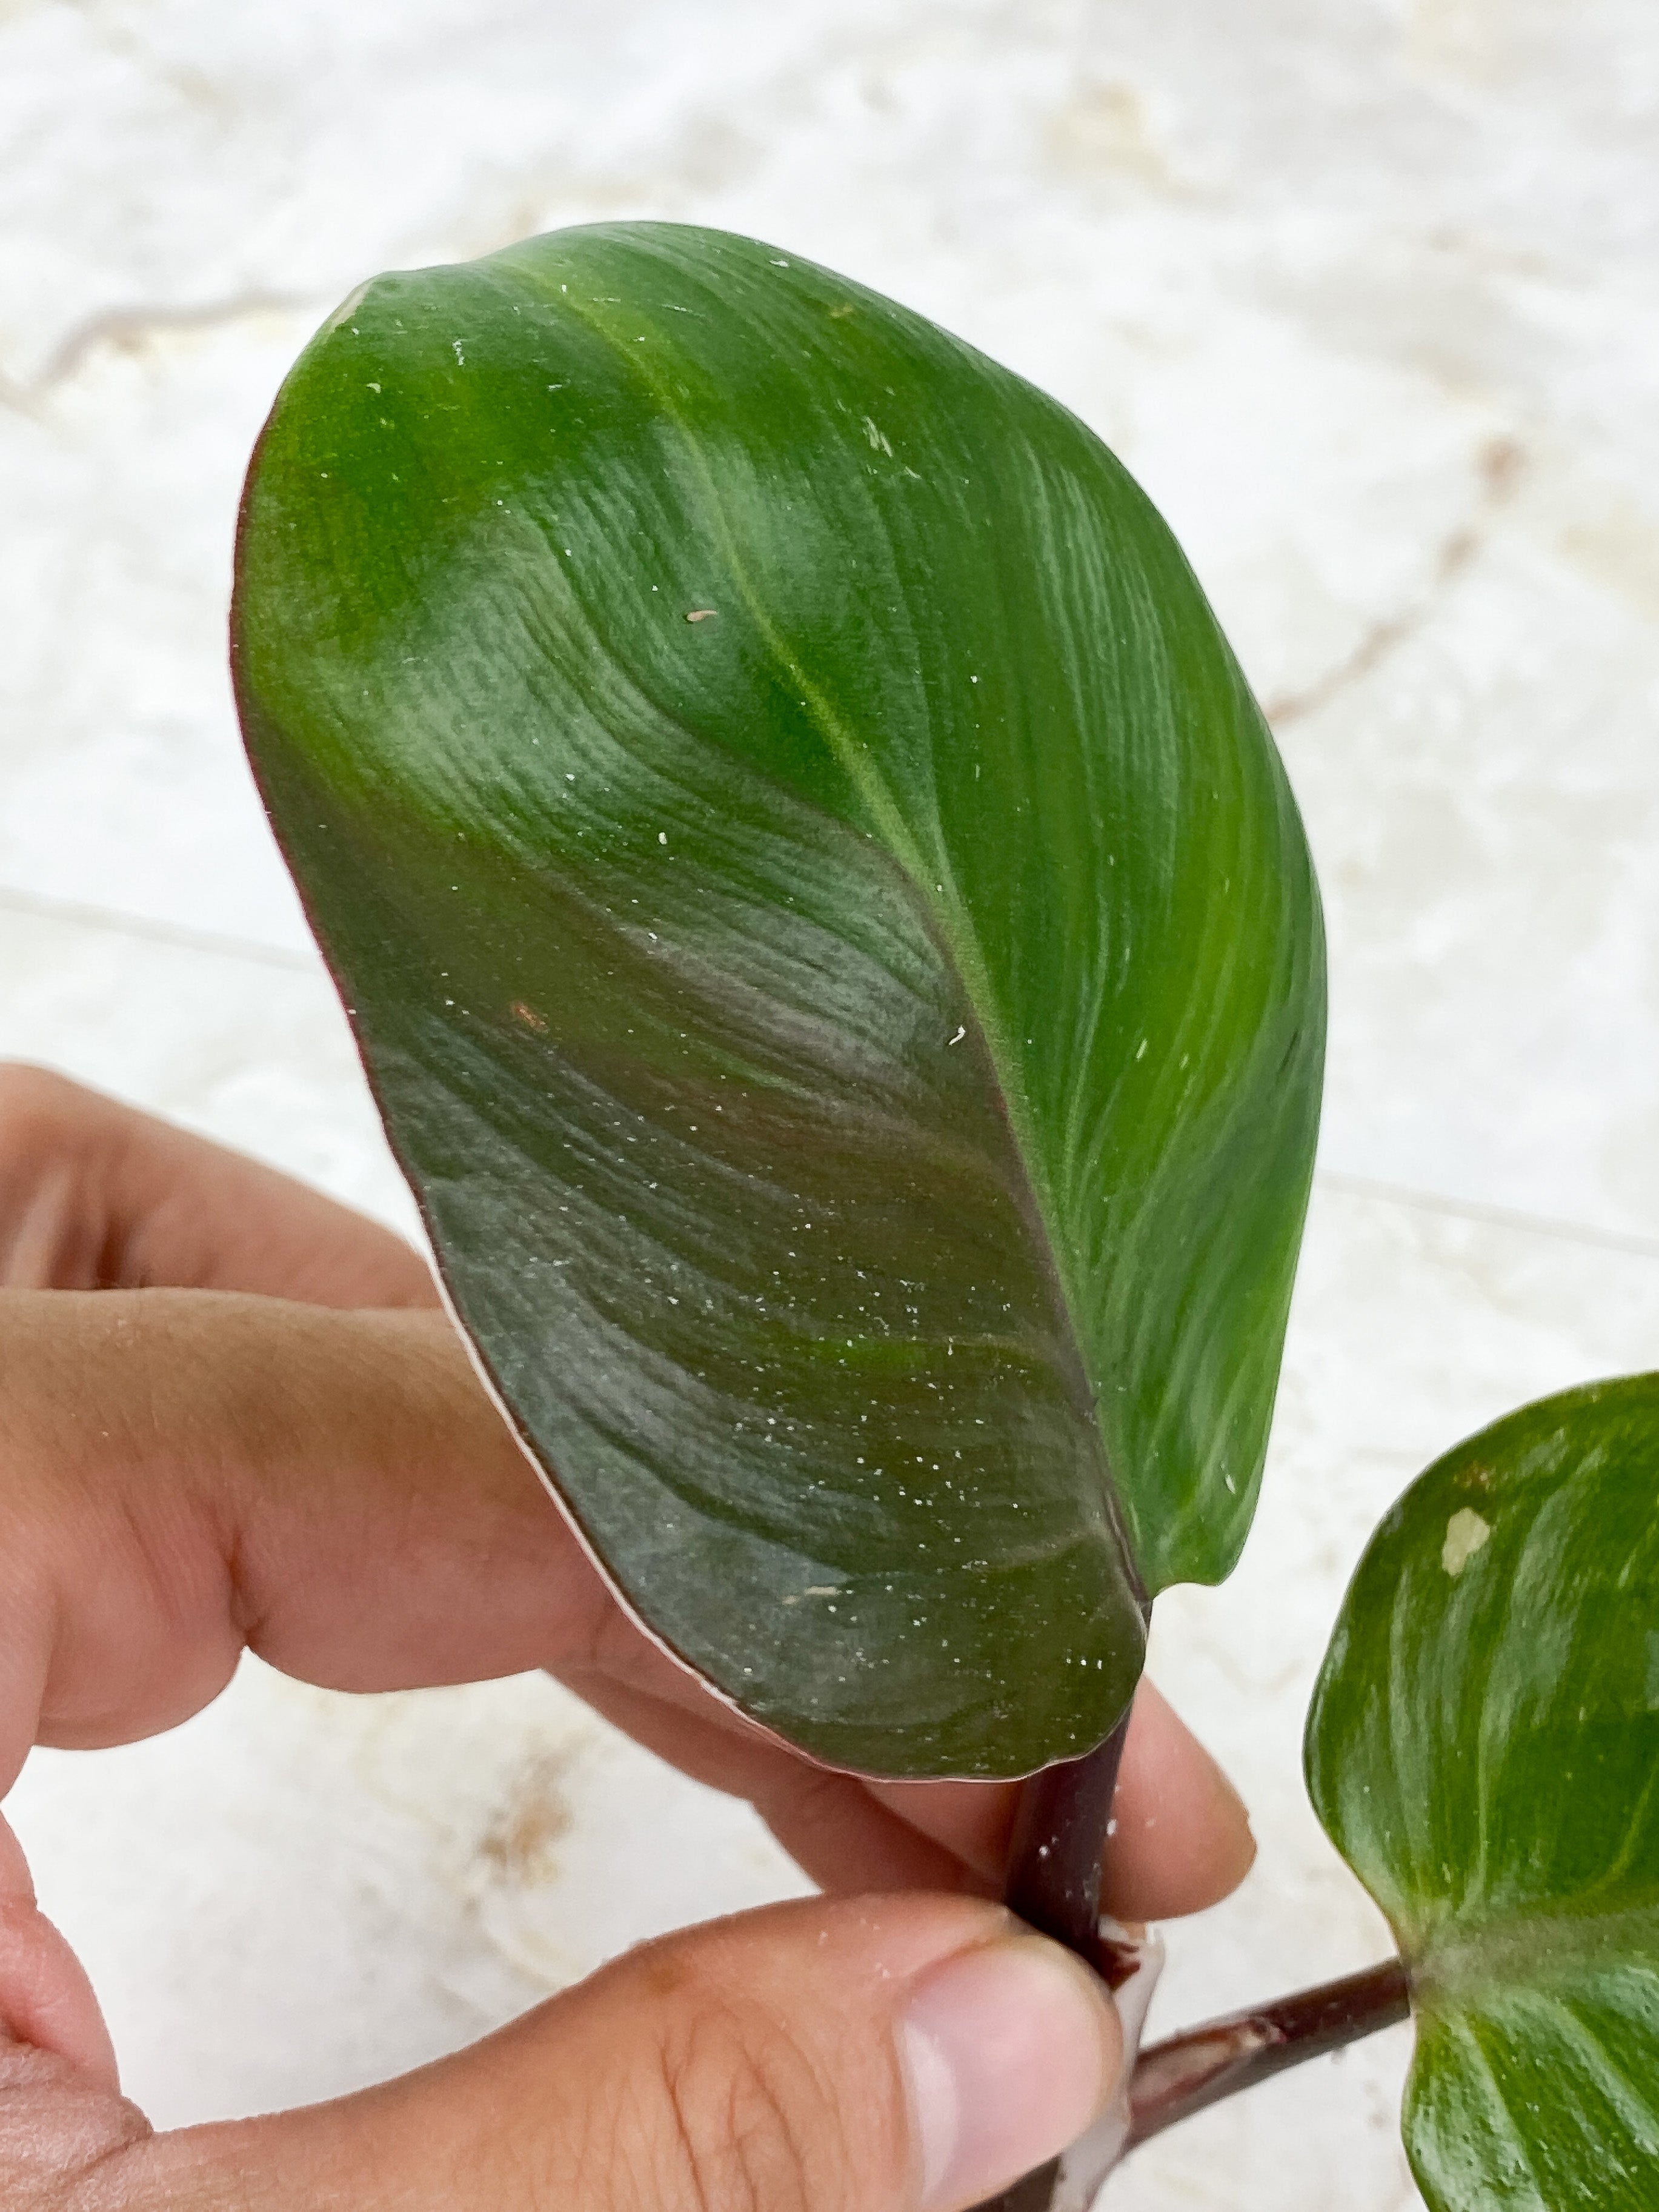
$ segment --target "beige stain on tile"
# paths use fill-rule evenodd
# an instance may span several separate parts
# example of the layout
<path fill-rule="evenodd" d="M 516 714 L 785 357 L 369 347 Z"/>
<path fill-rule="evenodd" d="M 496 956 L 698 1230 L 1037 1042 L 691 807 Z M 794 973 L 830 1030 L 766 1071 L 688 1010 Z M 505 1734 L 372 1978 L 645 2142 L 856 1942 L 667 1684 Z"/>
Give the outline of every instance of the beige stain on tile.
<path fill-rule="evenodd" d="M 567 1796 L 566 1761 L 547 1753 L 532 1760 L 514 1779 L 509 1795 L 477 1844 L 478 1859 L 491 1875 L 512 1885 L 524 1887 L 556 1880 L 560 1867 L 556 1848 L 572 1826 L 574 1815 Z"/>
<path fill-rule="evenodd" d="M 1143 94 L 1130 82 L 1108 78 L 1087 80 L 1073 91 L 1048 124 L 1047 137 L 1051 159 L 1061 175 L 1085 185 L 1110 179 L 1164 194 L 1177 194 L 1193 189 L 1181 179 L 1158 140 Z"/>
<path fill-rule="evenodd" d="M 263 1154 L 404 1226 L 411 1215 L 239 758 L 222 659 L 231 526 L 243 458 L 305 333 L 369 270 L 484 250 L 547 223 L 650 213 L 752 229 L 895 292 L 1045 384 L 1111 438 L 1172 519 L 1278 721 L 1326 884 L 1335 989 L 1324 1156 L 1259 1531 L 1233 1583 L 1164 1601 L 1156 1670 L 1246 1788 L 1262 1855 L 1241 1899 L 1172 1936 L 1161 2016 L 1174 2023 L 1376 1956 L 1386 1934 L 1314 1826 L 1298 1780 L 1300 1720 L 1322 1642 L 1369 1528 L 1426 1460 L 1510 1405 L 1590 1375 L 1659 1364 L 1659 507 L 1651 366 L 1659 342 L 1659 16 L 1621 0 L 1412 0 L 1382 11 L 1216 1 L 1137 11 L 870 0 L 712 0 L 691 37 L 672 0 L 586 11 L 478 0 L 460 33 L 447 0 L 369 0 L 333 16 L 164 4 L 98 11 L 0 3 L 0 1050 L 37 1056 Z M 52 1909 L 88 1953 L 136 2094 L 167 2122 L 321 2097 L 448 2050 L 659 1928 L 800 1888 L 752 1815 L 679 1779 L 537 1679 L 383 1701 L 330 1698 L 250 1667 L 209 1713 L 149 1746 L 33 1762 L 12 1803 Z M 1393 2128 L 1408 2038 L 1398 2034 L 1163 2138 L 1114 2185 L 1121 2212 L 1390 2212 L 1415 2203 Z"/>
<path fill-rule="evenodd" d="M 1562 520 L 1556 543 L 1565 559 L 1596 585 L 1617 593 L 1649 623 L 1659 627 L 1659 515 L 1640 506 L 1627 493 L 1607 486 L 1582 494 L 1575 512 Z"/>
<path fill-rule="evenodd" d="M 1412 0 L 1407 21 L 1407 46 L 1412 63 L 1431 72 L 1445 72 L 1487 82 L 1498 73 L 1505 53 L 1508 10 L 1500 0 Z"/>

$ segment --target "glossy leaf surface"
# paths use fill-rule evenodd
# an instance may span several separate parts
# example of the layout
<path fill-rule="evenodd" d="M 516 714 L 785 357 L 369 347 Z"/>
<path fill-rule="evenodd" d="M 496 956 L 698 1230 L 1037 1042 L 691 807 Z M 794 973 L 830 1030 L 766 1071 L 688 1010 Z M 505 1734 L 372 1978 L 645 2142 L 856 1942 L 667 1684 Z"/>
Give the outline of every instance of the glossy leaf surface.
<path fill-rule="evenodd" d="M 347 304 L 288 380 L 250 473 L 234 633 L 239 696 L 252 758 L 462 1317 L 514 1419 L 625 1596 L 675 1650 L 758 1718 L 830 1762 L 887 1773 L 1013 1774 L 1091 1747 L 1122 1711 L 1140 1666 L 1144 1592 L 1229 1569 L 1253 1509 L 1310 1170 L 1323 1040 L 1322 937 L 1303 833 L 1271 740 L 1186 562 L 1146 500 L 1091 433 L 1054 402 L 921 319 L 813 265 L 726 234 L 646 224 L 556 234 L 473 264 L 382 277 Z"/>
<path fill-rule="evenodd" d="M 1351 1588 L 1316 1697 L 1308 1736 L 1310 1786 L 1324 1826 L 1391 1920 L 1412 1973 L 1418 2041 L 1404 2112 L 1407 2145 L 1424 2195 L 1441 2212 L 1558 2212 L 1585 2203 L 1607 2212 L 1649 2212 L 1659 2201 L 1659 1376 L 1579 1389 L 1522 1410 L 1447 1455 L 1408 1492 L 1374 1538 Z"/>

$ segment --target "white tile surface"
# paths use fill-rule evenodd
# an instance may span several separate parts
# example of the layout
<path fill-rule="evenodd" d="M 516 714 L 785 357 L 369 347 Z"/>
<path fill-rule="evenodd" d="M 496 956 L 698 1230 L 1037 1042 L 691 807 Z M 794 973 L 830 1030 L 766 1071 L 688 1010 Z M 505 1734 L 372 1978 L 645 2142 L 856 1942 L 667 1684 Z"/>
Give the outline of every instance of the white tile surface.
<path fill-rule="evenodd" d="M 470 2041 L 646 1936 L 714 1914 L 808 1891 L 796 1870 L 757 1824 L 714 1793 L 672 1776 L 544 1677 L 410 1695 L 347 1699 L 294 1683 L 248 1659 L 232 1689 L 190 1724 L 153 1743 L 94 1755 L 37 1752 L 12 1802 L 47 1908 L 70 1929 L 99 1987 L 123 2060 L 126 2090 L 162 2126 L 305 2102 L 374 2082 Z"/>
<path fill-rule="evenodd" d="M 1165 1601 L 1158 1670 L 1248 1785 L 1263 1858 L 1241 1899 L 1174 1937 L 1169 2021 L 1370 1956 L 1378 1931 L 1301 1802 L 1296 1746 L 1311 1666 L 1365 1530 L 1414 1469 L 1482 1419 L 1564 1382 L 1659 1360 L 1659 19 L 1642 0 L 1262 0 L 1126 10 L 1096 0 L 714 0 L 695 12 L 665 0 L 307 0 L 277 11 L 179 0 L 11 0 L 0 33 L 0 1050 L 45 1059 L 272 1158 L 394 1221 L 410 1218 L 235 749 L 221 647 L 235 487 L 261 412 L 306 331 L 373 268 L 479 251 L 547 224 L 640 213 L 733 224 L 821 257 L 930 311 L 1060 393 L 1119 447 L 1180 530 L 1275 718 L 1315 841 L 1331 920 L 1334 1000 L 1324 1160 L 1260 1534 L 1231 1587 Z M 745 1815 L 676 1782 L 536 1683 L 360 1705 L 247 1672 L 211 1713 L 155 1746 L 33 1763 L 13 1801 L 51 1902 L 95 1962 L 135 2087 L 168 2120 L 262 2105 L 367 2079 L 464 2038 L 644 1930 L 615 1905 L 645 1867 L 657 1922 L 775 1893 L 790 1876 Z M 1212 2113 L 1145 2153 L 1115 2185 L 1124 2206 L 1380 2211 L 1413 2202 L 1390 2137 L 1400 2037 Z M 670 1820 L 684 1843 L 665 1881 L 655 1843 Z"/>
<path fill-rule="evenodd" d="M 316 319 L 264 313 L 219 331 L 169 331 L 96 344 L 47 404 L 0 412 L 0 482 L 5 485 L 7 526 L 0 537 L 0 577 L 9 644 L 0 674 L 0 884 L 297 951 L 309 939 L 236 743 L 224 646 L 231 543 L 241 469 L 283 369 Z"/>
<path fill-rule="evenodd" d="M 1154 1630 L 1153 1674 L 1224 1759 L 1251 1806 L 1261 1855 L 1240 1893 L 1214 1912 L 1166 1929 L 1170 1963 L 1154 2007 L 1152 2033 L 1354 1968 L 1388 1955 L 1388 1931 L 1319 1830 L 1300 1785 L 1300 1741 L 1305 1707 L 1346 1580 L 1370 1532 L 1406 1483 L 1448 1445 L 1524 1401 L 1580 1381 L 1659 1365 L 1659 1259 L 1324 1188 L 1312 1208 L 1263 1507 L 1243 1566 L 1222 1591 L 1176 1590 L 1161 1601 Z M 1417 2203 L 1399 2151 L 1395 2115 L 1411 2038 L 1403 2029 L 1222 2106 L 1154 2142 L 1127 2166 L 1107 2200 L 1130 2212 L 1198 2205 L 1237 2212 L 1281 2212 L 1285 2203 L 1382 2212 Z"/>
<path fill-rule="evenodd" d="M 101 1090 L 263 1158 L 416 1237 L 419 1233 L 416 1208 L 382 1136 L 339 1002 L 315 952 L 255 955 L 174 935 L 154 927 L 119 928 L 93 914 L 39 909 L 30 900 L 0 890 L 0 1055 L 50 1065 Z"/>

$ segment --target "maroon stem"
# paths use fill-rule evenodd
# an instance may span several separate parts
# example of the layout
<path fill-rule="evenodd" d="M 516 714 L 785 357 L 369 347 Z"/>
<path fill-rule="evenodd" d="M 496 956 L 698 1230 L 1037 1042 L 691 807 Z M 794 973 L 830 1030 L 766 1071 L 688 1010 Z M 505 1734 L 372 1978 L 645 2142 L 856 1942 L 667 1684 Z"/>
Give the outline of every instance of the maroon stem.
<path fill-rule="evenodd" d="M 1243 2089 L 1402 2021 L 1410 2013 L 1409 1978 L 1402 1961 L 1392 1961 L 1200 2027 L 1144 2051 L 1129 2085 L 1132 2124 L 1127 2149 Z M 1011 1849 L 1006 1902 L 1029 1923 L 1075 1951 L 1115 1989 L 1134 1970 L 1134 1960 L 1099 1932 L 1102 1859 L 1128 1722 L 1127 1714 L 1111 1736 L 1085 1758 L 1042 1771 L 1022 1788 Z M 1048 2212 L 1060 2166 L 1056 2159 L 979 2207 L 975 2212 Z"/>
<path fill-rule="evenodd" d="M 1409 1986 L 1406 1966 L 1397 1960 L 1196 2028 L 1153 2046 L 1141 2053 L 1131 2081 L 1131 2148 L 1209 2106 L 1281 2072 L 1400 2022 L 1410 2014 Z"/>
<path fill-rule="evenodd" d="M 1127 1713 L 1109 1738 L 1085 1758 L 1047 1768 L 1027 1781 L 1021 1790 L 1012 1844 L 1006 1903 L 1028 1923 L 1079 1954 L 1114 1988 L 1135 1969 L 1118 1947 L 1102 1936 L 1099 1929 L 1102 1859 L 1129 1717 Z M 1055 2160 L 980 2207 L 975 2212 L 1047 2212 L 1060 2166 Z"/>
<path fill-rule="evenodd" d="M 1027 1781 L 1021 1791 L 1011 1845 L 1006 1903 L 1021 1919 L 1083 1956 L 1115 1989 L 1133 1968 L 1118 1948 L 1100 1936 L 1102 1863 L 1128 1723 L 1127 1714 L 1107 1740 L 1085 1758 L 1045 1769 Z"/>

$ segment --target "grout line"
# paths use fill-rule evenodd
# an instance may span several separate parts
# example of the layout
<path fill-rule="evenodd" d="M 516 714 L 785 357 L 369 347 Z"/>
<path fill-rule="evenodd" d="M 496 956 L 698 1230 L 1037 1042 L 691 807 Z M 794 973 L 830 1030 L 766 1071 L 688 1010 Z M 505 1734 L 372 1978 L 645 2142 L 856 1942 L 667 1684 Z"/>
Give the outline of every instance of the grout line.
<path fill-rule="evenodd" d="M 1475 459 L 1480 494 L 1473 514 L 1444 541 L 1436 559 L 1427 586 L 1420 599 L 1371 625 L 1346 658 L 1298 693 L 1285 695 L 1267 703 L 1263 712 L 1274 731 L 1325 708 L 1349 685 L 1366 677 L 1400 647 L 1411 640 L 1435 614 L 1441 595 L 1459 579 L 1481 553 L 1492 522 L 1511 497 L 1527 455 L 1514 438 L 1502 435 L 1486 441 Z"/>
<path fill-rule="evenodd" d="M 1321 1186 L 1348 1194 L 1384 1200 L 1420 1211 L 1648 1258 L 1659 1258 L 1659 1240 L 1532 1214 L 1517 1210 L 1449 1197 L 1344 1172 L 1316 1169 L 1314 1181 Z"/>
<path fill-rule="evenodd" d="M 1314 1177 L 1319 1186 L 1346 1194 L 1389 1202 L 1413 1210 L 1643 1257 L 1659 1259 L 1659 1238 L 1627 1234 L 1421 1190 L 1351 1173 L 1320 1168 Z M 316 975 L 321 966 L 317 956 L 248 939 L 0 887 L 0 908 L 50 921 L 137 938 L 216 956 L 246 960 L 289 971 Z"/>
<path fill-rule="evenodd" d="M 92 905 L 48 897 L 0 886 L 0 908 L 44 920 L 151 940 L 216 956 L 248 960 L 291 971 L 316 975 L 320 970 L 317 956 L 258 941 L 146 918 Z"/>
<path fill-rule="evenodd" d="M 255 290 L 232 297 L 191 304 L 118 307 L 98 313 L 70 329 L 38 373 L 25 383 L 0 374 L 0 406 L 39 418 L 43 404 L 58 388 L 72 381 L 93 355 L 105 347 L 132 348 L 167 332 L 210 331 L 262 315 L 321 314 L 329 295 L 301 295 Z"/>

